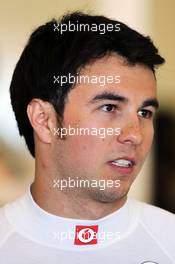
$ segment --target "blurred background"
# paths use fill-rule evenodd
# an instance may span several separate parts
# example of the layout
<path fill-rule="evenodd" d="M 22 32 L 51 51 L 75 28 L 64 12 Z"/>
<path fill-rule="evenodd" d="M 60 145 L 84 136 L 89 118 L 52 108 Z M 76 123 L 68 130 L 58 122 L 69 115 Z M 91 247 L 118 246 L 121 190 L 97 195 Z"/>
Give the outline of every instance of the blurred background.
<path fill-rule="evenodd" d="M 0 31 L 1 35 L 0 42 L 0 206 L 13 200 L 24 192 L 28 184 L 33 181 L 34 173 L 34 161 L 27 150 L 23 138 L 19 138 L 17 127 L 10 103 L 9 94 L 9 87 L 13 71 L 16 63 L 32 31 L 41 24 L 54 17 L 57 18 L 67 11 L 79 10 L 97 14 L 101 14 L 122 21 L 137 30 L 143 34 L 151 36 L 159 50 L 161 54 L 166 60 L 166 64 L 159 69 L 157 73 L 157 77 L 160 103 L 161 106 L 155 122 L 156 129 L 155 142 L 152 150 L 140 174 L 131 189 L 130 196 L 143 201 L 159 206 L 175 213 L 175 106 L 175 31 L 173 25 L 175 25 L 175 15 L 174 17 L 175 4 L 174 0 L 86 0 L 63 0 L 52 1 L 44 0 L 31 1 L 16 0 L 12 1 L 8 0 L 4 1 L 0 0 Z"/>

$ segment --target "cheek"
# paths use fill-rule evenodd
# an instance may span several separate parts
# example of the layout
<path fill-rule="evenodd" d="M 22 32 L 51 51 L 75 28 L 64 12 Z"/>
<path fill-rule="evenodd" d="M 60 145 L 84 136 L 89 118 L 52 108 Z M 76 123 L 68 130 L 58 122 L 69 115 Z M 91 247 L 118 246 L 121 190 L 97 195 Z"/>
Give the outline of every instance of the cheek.
<path fill-rule="evenodd" d="M 151 126 L 149 126 L 147 130 L 145 132 L 143 137 L 144 147 L 146 153 L 147 155 L 147 153 L 150 149 L 153 141 L 154 133 L 154 128 L 152 124 Z"/>
<path fill-rule="evenodd" d="M 72 137 L 68 136 L 70 137 L 66 139 L 64 143 L 64 154 L 68 163 L 68 166 L 76 169 L 82 171 L 82 170 L 89 171 L 97 171 L 105 160 L 106 144 L 105 139 L 102 139 L 97 136 L 74 136 Z"/>
<path fill-rule="evenodd" d="M 69 126 L 75 128 L 75 134 L 77 135 L 67 137 L 67 143 L 71 149 L 75 154 L 79 155 L 83 154 L 83 156 L 90 155 L 94 156 L 95 155 L 100 152 L 100 150 L 104 149 L 107 144 L 106 129 L 107 125 L 102 122 L 98 122 L 100 121 L 96 118 L 90 118 L 85 115 L 84 114 L 84 118 L 80 116 L 76 117 L 73 121 L 69 119 L 69 122 L 66 122 L 65 127 Z M 81 133 L 82 135 L 79 134 Z"/>
<path fill-rule="evenodd" d="M 69 150 L 69 152 L 71 148 L 72 155 L 76 156 L 76 155 L 83 158 L 92 159 L 96 159 L 100 156 L 100 152 L 105 148 L 103 145 L 104 139 L 97 137 L 99 136 L 87 135 L 83 135 L 81 136 L 74 136 L 70 138 L 70 135 L 68 140 L 67 138 L 67 143 Z M 101 154 L 102 156 L 102 153 Z"/>
<path fill-rule="evenodd" d="M 101 122 L 95 114 L 90 117 L 89 118 L 89 114 L 83 112 L 83 114 L 78 112 L 74 112 L 69 115 L 67 114 L 65 118 L 66 122 L 64 124 L 65 127 L 69 127 L 68 126 L 80 129 L 80 128 L 85 129 L 89 129 L 89 135 L 73 136 L 68 136 L 64 143 L 64 152 L 69 153 L 66 155 L 69 155 L 68 159 L 74 160 L 76 164 L 81 163 L 85 165 L 91 164 L 91 166 L 97 165 L 104 160 L 105 153 L 107 149 L 109 143 L 108 137 L 105 137 L 106 133 L 105 129 L 109 126 L 102 119 Z M 98 132 L 92 135 L 94 130 Z"/>

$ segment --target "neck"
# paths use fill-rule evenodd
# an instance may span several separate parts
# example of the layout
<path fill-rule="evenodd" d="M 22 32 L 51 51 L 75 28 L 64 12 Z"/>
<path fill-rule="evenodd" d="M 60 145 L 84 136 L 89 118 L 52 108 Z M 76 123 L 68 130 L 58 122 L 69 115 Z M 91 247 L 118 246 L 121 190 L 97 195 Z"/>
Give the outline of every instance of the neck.
<path fill-rule="evenodd" d="M 31 193 L 34 200 L 42 209 L 51 214 L 62 217 L 69 218 L 77 219 L 94 220 L 99 219 L 114 212 L 120 208 L 124 205 L 127 199 L 127 195 L 123 196 L 122 198 L 118 199 L 113 202 L 103 202 L 99 200 L 92 197 L 92 195 L 88 195 L 85 189 L 77 188 L 66 188 L 65 190 L 61 190 L 57 188 L 53 188 L 53 184 L 56 173 L 58 177 L 58 171 L 49 170 L 55 166 L 49 162 L 44 162 L 45 159 L 36 159 L 35 166 L 35 180 L 31 187 Z M 62 179 L 61 175 L 59 175 L 58 179 Z"/>
<path fill-rule="evenodd" d="M 36 203 L 44 210 L 51 214 L 63 217 L 70 218 L 79 219 L 94 220 L 99 219 L 107 215 L 112 213 L 122 207 L 125 203 L 128 197 L 126 196 L 114 202 L 108 203 L 97 201 L 91 198 L 86 197 L 79 191 L 74 190 L 70 192 L 62 191 L 55 189 L 44 179 L 48 179 L 50 175 L 43 175 L 42 180 L 37 174 L 35 180 L 31 187 L 31 193 Z"/>

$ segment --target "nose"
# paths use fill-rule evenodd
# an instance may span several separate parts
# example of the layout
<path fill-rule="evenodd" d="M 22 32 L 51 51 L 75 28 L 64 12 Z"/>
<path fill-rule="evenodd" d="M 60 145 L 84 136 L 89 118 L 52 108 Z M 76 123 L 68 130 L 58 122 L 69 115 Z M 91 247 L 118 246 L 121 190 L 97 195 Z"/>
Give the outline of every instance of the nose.
<path fill-rule="evenodd" d="M 143 137 L 142 132 L 141 126 L 138 119 L 137 121 L 136 118 L 134 121 L 130 122 L 129 122 L 122 127 L 120 133 L 118 137 L 118 141 L 123 144 L 135 145 L 136 146 L 141 144 L 142 142 Z"/>

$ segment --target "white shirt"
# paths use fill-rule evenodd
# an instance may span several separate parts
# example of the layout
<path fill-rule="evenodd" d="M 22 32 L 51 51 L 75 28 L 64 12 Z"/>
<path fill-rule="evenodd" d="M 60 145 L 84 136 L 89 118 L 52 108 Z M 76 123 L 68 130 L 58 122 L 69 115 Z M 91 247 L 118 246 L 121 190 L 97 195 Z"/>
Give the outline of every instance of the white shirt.
<path fill-rule="evenodd" d="M 155 263 L 162 264 L 170 264 L 175 263 L 175 215 L 156 207 L 130 199 L 128 198 L 124 206 L 108 216 L 95 220 L 84 220 L 65 218 L 49 214 L 38 206 L 33 199 L 29 188 L 24 196 L 0 209 L 0 263 L 3 264 L 67 264 L 87 264 L 85 263 L 100 264 L 106 263 L 113 264 L 151 264 Z M 77 235 L 75 235 L 75 230 L 79 230 Z"/>

